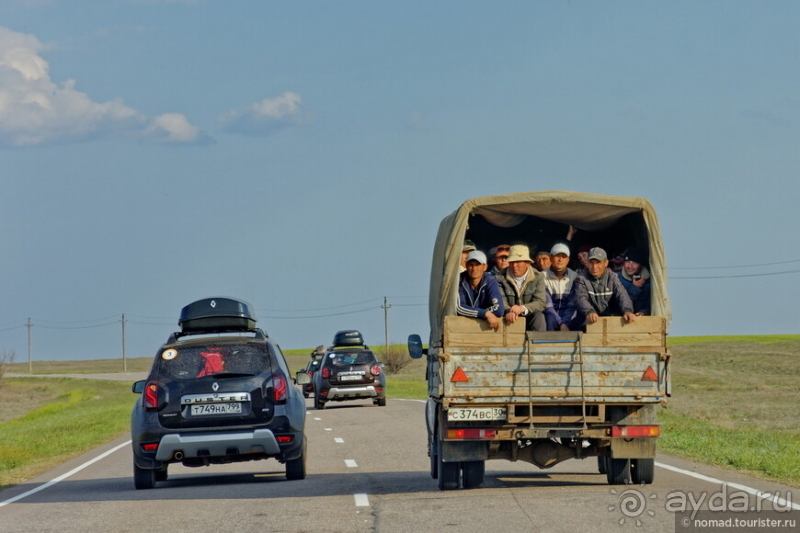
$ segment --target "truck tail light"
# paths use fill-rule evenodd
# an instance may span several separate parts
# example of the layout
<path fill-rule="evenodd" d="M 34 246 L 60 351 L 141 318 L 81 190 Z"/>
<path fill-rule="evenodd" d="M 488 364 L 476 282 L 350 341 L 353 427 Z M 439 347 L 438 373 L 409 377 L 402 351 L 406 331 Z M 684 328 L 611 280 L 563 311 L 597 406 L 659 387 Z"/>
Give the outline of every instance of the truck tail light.
<path fill-rule="evenodd" d="M 497 431 L 493 429 L 469 428 L 452 428 L 446 430 L 446 439 L 470 440 L 487 439 L 493 439 L 496 437 Z"/>
<path fill-rule="evenodd" d="M 277 374 L 272 377 L 271 381 L 272 401 L 275 403 L 285 403 L 288 398 L 288 382 L 284 376 Z"/>
<path fill-rule="evenodd" d="M 611 429 L 611 437 L 660 437 L 660 426 L 613 426 Z"/>
<path fill-rule="evenodd" d="M 381 367 L 377 364 L 375 364 L 371 366 L 371 369 L 370 369 L 373 376 L 377 376 L 380 375 L 381 371 Z"/>

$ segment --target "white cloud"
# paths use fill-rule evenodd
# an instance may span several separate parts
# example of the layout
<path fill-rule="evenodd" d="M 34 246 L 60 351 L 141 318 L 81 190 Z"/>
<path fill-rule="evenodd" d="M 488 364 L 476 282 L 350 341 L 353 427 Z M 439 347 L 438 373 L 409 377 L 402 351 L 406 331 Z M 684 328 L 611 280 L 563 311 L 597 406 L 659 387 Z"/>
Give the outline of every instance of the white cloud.
<path fill-rule="evenodd" d="M 303 107 L 301 96 L 296 93 L 287 91 L 273 98 L 268 98 L 252 104 L 244 110 L 231 110 L 219 117 L 218 123 L 222 130 L 227 132 L 261 136 L 270 134 L 277 130 L 288 126 L 304 124 L 311 120 L 310 113 Z"/>
<path fill-rule="evenodd" d="M 204 144 L 212 140 L 207 136 L 197 127 L 192 125 L 188 120 L 185 115 L 178 113 L 165 113 L 154 118 L 145 130 L 145 137 L 161 143 L 183 143 Z"/>
<path fill-rule="evenodd" d="M 50 79 L 48 63 L 39 55 L 45 46 L 34 36 L 19 33 L 0 26 L 0 146 L 27 146 L 63 142 L 74 142 L 97 138 L 119 136 L 136 137 L 174 143 L 195 143 L 204 141 L 202 133 L 180 114 L 166 114 L 154 119 L 149 126 L 147 117 L 127 106 L 119 99 L 101 103 L 92 101 L 87 94 L 76 90 L 76 80 L 67 80 L 58 85 Z"/>

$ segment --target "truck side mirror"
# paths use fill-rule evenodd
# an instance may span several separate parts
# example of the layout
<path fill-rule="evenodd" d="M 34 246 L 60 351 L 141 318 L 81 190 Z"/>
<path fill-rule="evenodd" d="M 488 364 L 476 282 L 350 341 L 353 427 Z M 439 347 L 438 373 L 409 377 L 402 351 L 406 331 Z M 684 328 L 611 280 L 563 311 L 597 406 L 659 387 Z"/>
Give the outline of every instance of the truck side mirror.
<path fill-rule="evenodd" d="M 420 358 L 427 353 L 427 349 L 423 348 L 422 340 L 420 336 L 416 334 L 413 334 L 408 336 L 408 349 L 410 357 L 416 359 Z"/>

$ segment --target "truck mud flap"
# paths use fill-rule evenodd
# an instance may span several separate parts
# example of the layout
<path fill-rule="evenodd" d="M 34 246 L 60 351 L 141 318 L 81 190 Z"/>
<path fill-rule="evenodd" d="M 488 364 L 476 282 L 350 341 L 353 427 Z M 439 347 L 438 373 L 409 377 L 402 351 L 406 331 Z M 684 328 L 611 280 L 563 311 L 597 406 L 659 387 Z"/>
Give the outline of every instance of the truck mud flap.
<path fill-rule="evenodd" d="M 656 454 L 656 438 L 635 438 L 631 439 L 619 438 L 611 438 L 611 457 L 616 458 L 625 459 L 654 458 Z"/>
<path fill-rule="evenodd" d="M 476 441 L 457 442 L 449 441 L 440 441 L 440 457 L 443 462 L 480 461 L 488 459 L 488 443 Z"/>

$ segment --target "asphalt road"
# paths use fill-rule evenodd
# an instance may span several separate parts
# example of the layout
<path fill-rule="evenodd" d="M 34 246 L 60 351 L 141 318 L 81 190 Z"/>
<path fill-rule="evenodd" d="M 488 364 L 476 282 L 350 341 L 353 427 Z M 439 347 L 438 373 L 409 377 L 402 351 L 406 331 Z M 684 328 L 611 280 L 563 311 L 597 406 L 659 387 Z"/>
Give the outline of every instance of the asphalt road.
<path fill-rule="evenodd" d="M 596 459 L 568 461 L 544 471 L 526 463 L 487 461 L 485 485 L 480 489 L 440 492 L 429 473 L 422 401 L 389 399 L 386 408 L 366 402 L 337 403 L 317 412 L 308 401 L 308 478 L 298 481 L 285 481 L 283 465 L 273 460 L 191 469 L 179 466 L 170 467 L 169 479 L 150 490 L 138 491 L 133 488 L 130 446 L 127 435 L 50 471 L 29 482 L 0 492 L 0 532 L 19 532 L 211 532 L 320 531 L 331 532 L 518 532 L 675 531 L 675 514 L 666 509 L 668 502 L 677 503 L 676 494 L 692 494 L 695 501 L 724 491 L 716 500 L 732 506 L 734 493 L 743 493 L 749 507 L 771 508 L 771 501 L 743 492 L 747 487 L 793 499 L 794 511 L 770 516 L 796 520 L 797 528 L 769 528 L 769 532 L 800 530 L 800 490 L 673 458 L 659 456 L 655 484 L 643 487 L 610 487 L 596 469 Z M 768 516 L 754 511 L 734 516 L 751 519 Z M 684 531 L 707 531 L 700 527 Z"/>

